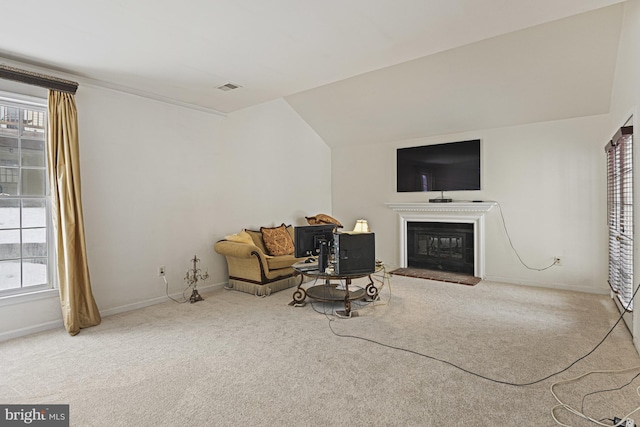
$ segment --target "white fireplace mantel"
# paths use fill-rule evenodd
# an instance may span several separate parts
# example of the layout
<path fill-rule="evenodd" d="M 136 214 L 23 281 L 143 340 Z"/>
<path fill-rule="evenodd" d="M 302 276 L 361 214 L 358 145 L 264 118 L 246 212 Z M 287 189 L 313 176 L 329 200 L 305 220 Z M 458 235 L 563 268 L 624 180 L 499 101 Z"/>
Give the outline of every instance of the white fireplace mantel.
<path fill-rule="evenodd" d="M 496 202 L 458 202 L 436 203 L 410 202 L 386 202 L 386 206 L 399 213 L 400 257 L 400 267 L 407 267 L 408 263 L 407 256 L 407 223 L 412 222 L 437 222 L 460 223 L 473 223 L 474 235 L 474 277 L 485 278 L 485 232 L 484 215 L 495 206 Z"/>
<path fill-rule="evenodd" d="M 496 202 L 458 202 L 436 203 L 414 202 L 386 202 L 385 204 L 393 210 L 399 212 L 487 212 L 493 208 L 496 204 Z"/>

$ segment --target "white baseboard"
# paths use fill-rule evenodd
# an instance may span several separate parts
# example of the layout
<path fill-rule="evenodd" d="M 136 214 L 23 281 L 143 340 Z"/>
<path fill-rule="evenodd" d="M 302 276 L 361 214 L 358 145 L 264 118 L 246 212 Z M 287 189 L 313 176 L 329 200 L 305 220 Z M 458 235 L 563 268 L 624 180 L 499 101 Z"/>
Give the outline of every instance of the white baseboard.
<path fill-rule="evenodd" d="M 35 325 L 24 328 L 14 330 L 0 333 L 0 342 L 29 335 L 48 330 L 60 328 L 64 327 L 62 320 L 56 320 Z"/>
<path fill-rule="evenodd" d="M 536 281 L 522 280 L 497 276 L 487 276 L 482 280 L 511 284 L 545 288 L 549 289 L 553 289 L 579 292 L 597 294 L 608 294 L 611 290 L 607 287 L 602 287 L 602 289 L 594 289 L 593 287 L 579 286 L 575 286 L 562 283 L 548 283 Z"/>
<path fill-rule="evenodd" d="M 130 311 L 139 309 L 153 305 L 166 302 L 169 298 L 166 295 L 129 304 L 100 311 L 101 316 L 105 317 Z M 222 283 L 213 284 L 205 286 L 198 286 L 198 293 L 205 293 L 223 288 L 227 285 L 227 281 Z M 173 298 L 182 298 L 184 292 L 177 292 L 169 295 Z"/>
<path fill-rule="evenodd" d="M 65 327 L 62 320 L 56 320 L 18 329 L 0 333 L 0 342 L 29 335 L 48 330 Z M 153 305 L 166 302 L 169 297 L 165 296 L 158 297 L 104 310 L 100 310 L 101 317 L 105 317 L 142 308 Z M 224 288 L 228 284 L 226 282 L 198 287 L 200 293 L 205 293 Z M 182 298 L 182 292 L 171 294 L 172 298 Z"/>

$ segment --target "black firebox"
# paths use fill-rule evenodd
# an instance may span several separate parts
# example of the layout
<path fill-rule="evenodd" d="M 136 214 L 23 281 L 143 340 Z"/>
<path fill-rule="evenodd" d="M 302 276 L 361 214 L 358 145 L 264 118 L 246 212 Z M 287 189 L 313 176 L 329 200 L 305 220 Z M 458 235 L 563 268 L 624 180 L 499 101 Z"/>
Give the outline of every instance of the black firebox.
<path fill-rule="evenodd" d="M 407 242 L 408 268 L 422 268 L 474 275 L 474 233 L 473 224 L 469 223 L 429 222 L 408 222 L 407 227 Z"/>

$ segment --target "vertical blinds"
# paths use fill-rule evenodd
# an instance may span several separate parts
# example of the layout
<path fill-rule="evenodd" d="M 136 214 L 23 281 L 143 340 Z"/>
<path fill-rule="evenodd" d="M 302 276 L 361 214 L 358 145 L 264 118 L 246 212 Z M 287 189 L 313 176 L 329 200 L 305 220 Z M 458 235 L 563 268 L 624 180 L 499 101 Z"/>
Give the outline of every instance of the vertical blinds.
<path fill-rule="evenodd" d="M 620 129 L 605 148 L 607 155 L 607 196 L 609 239 L 609 263 L 608 282 L 624 307 L 629 310 L 633 309 L 632 301 L 633 289 L 633 174 L 633 153 L 632 149 L 633 135 L 633 126 L 628 126 Z"/>

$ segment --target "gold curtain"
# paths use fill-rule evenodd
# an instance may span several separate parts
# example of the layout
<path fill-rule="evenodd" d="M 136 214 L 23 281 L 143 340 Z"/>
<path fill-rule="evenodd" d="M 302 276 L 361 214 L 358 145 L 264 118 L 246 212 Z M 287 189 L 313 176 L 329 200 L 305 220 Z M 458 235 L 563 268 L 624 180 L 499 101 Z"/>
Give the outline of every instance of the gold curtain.
<path fill-rule="evenodd" d="M 101 317 L 92 294 L 86 252 L 81 196 L 77 112 L 73 94 L 53 90 L 49 90 L 48 101 L 48 112 L 49 118 L 47 143 L 49 179 L 51 188 L 52 214 L 55 232 L 57 255 L 57 269 L 61 303 L 64 325 L 70 335 L 76 335 L 83 328 L 98 325 L 101 321 Z"/>

